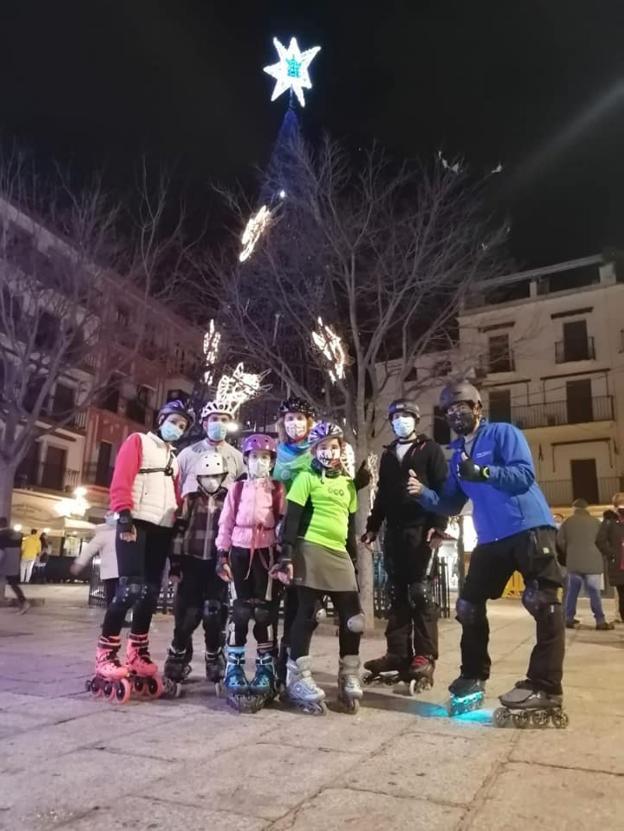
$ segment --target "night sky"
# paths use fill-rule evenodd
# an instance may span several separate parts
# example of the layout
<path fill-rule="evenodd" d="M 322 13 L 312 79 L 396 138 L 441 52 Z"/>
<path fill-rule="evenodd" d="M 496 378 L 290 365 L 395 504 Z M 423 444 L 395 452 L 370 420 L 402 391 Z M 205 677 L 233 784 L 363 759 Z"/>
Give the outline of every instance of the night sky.
<path fill-rule="evenodd" d="M 211 216 L 210 182 L 253 184 L 252 168 L 266 162 L 287 102 L 285 96 L 270 104 L 273 81 L 261 69 L 276 60 L 271 36 L 287 41 L 294 33 L 302 49 L 318 44 L 324 47 L 311 68 L 315 89 L 308 93 L 302 126 L 313 135 L 323 128 L 357 148 L 377 139 L 395 156 L 429 158 L 440 148 L 449 156 L 462 155 L 474 170 L 485 172 L 502 161 L 506 169 L 491 192 L 492 204 L 511 218 L 513 255 L 523 267 L 597 253 L 608 246 L 624 246 L 624 3 L 620 0 L 386 0 L 376 3 L 347 0 L 245 0 L 81 0 L 4 0 L 0 14 L 0 124 L 5 138 L 16 138 L 34 151 L 45 167 L 52 159 L 71 160 L 81 173 L 103 167 L 110 187 L 122 186 L 143 151 L 156 161 L 176 165 L 177 176 L 198 211 Z"/>

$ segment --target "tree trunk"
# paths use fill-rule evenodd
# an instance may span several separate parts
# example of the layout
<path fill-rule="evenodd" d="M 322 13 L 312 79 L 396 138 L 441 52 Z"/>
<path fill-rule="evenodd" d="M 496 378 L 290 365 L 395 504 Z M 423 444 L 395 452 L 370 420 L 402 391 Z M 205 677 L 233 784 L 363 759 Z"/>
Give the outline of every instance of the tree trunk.
<path fill-rule="evenodd" d="M 371 632 L 374 627 L 374 606 L 373 602 L 374 584 L 373 555 L 369 547 L 361 543 L 359 539 L 364 532 L 367 518 L 369 513 L 369 488 L 364 488 L 358 494 L 358 508 L 356 516 L 356 525 L 358 540 L 358 581 L 360 592 L 360 599 L 366 622 L 366 631 Z"/>
<path fill-rule="evenodd" d="M 3 466 L 0 466 L 0 517 L 5 517 L 10 523 L 11 515 L 11 507 L 15 473 L 16 468 L 13 466 Z"/>

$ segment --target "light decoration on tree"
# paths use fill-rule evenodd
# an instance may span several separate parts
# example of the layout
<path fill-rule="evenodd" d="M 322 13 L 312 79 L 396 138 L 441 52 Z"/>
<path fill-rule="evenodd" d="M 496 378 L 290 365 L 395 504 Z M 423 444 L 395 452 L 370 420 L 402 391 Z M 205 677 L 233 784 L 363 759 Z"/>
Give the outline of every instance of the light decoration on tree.
<path fill-rule="evenodd" d="M 244 366 L 241 361 L 235 368 L 232 374 L 223 374 L 218 383 L 215 400 L 226 411 L 235 416 L 242 405 L 253 398 L 261 392 L 267 390 L 268 386 L 263 386 L 262 381 L 269 374 L 268 370 L 262 373 L 252 373 L 244 371 Z"/>
<path fill-rule="evenodd" d="M 279 62 L 264 68 L 264 72 L 273 77 L 276 81 L 271 100 L 275 100 L 283 93 L 290 90 L 297 98 L 303 108 L 305 103 L 303 90 L 312 88 L 309 72 L 309 66 L 322 47 L 316 46 L 302 52 L 300 50 L 296 38 L 292 37 L 288 49 L 275 37 L 273 42 L 279 58 Z"/>
<path fill-rule="evenodd" d="M 82 517 L 89 510 L 90 505 L 86 499 L 87 489 L 81 486 L 75 489 L 73 493 L 73 498 L 65 498 L 60 500 L 55 506 L 55 512 L 60 516 L 66 518 L 72 516 Z"/>
<path fill-rule="evenodd" d="M 271 217 L 271 212 L 267 206 L 263 205 L 249 220 L 241 238 L 242 246 L 242 250 L 239 256 L 240 263 L 246 261 L 251 255 L 258 241 L 267 227 Z"/>
<path fill-rule="evenodd" d="M 345 349 L 340 338 L 329 325 L 323 323 L 322 318 L 318 317 L 318 329 L 311 334 L 314 346 L 321 352 L 329 365 L 328 373 L 333 384 L 345 377 L 345 368 L 347 357 Z"/>
<path fill-rule="evenodd" d="M 210 385 L 214 382 L 214 368 L 218 356 L 221 339 L 221 333 L 216 330 L 216 326 L 212 318 L 209 323 L 208 329 L 204 335 L 203 345 L 204 363 L 204 372 L 203 379 L 205 384 Z"/>

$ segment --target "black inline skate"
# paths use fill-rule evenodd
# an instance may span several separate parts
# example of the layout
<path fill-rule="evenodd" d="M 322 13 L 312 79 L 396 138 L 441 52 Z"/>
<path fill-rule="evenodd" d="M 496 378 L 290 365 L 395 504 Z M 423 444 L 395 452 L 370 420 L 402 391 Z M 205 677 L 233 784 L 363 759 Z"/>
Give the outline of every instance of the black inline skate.
<path fill-rule="evenodd" d="M 568 727 L 569 717 L 563 710 L 563 695 L 553 695 L 537 688 L 530 681 L 524 680 L 519 682 L 507 693 L 498 698 L 502 706 L 495 710 L 493 716 L 494 724 L 498 727 L 514 726 L 521 729 L 530 727 L 544 729 L 550 724 L 559 730 Z"/>
<path fill-rule="evenodd" d="M 221 693 L 221 687 L 225 672 L 226 663 L 222 648 L 216 652 L 212 652 L 206 651 L 205 656 L 205 669 L 207 682 L 214 684 L 215 694 L 218 698 Z"/>
<path fill-rule="evenodd" d="M 368 685 L 376 683 L 391 686 L 402 680 L 401 676 L 408 671 L 410 664 L 409 658 L 405 658 L 389 653 L 379 658 L 366 661 L 363 666 L 365 671 L 362 678 L 363 684 Z"/>

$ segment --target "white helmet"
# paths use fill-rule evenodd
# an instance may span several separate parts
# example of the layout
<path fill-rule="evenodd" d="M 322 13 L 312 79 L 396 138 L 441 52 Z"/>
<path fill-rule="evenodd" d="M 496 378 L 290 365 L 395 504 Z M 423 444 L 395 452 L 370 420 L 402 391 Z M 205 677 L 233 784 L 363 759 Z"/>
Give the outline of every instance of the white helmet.
<path fill-rule="evenodd" d="M 224 414 L 233 420 L 234 416 L 231 407 L 221 404 L 217 401 L 208 401 L 202 409 L 200 417 L 201 421 L 205 420 L 207 418 L 212 414 Z"/>
<path fill-rule="evenodd" d="M 219 476 L 223 475 L 227 472 L 224 463 L 223 458 L 219 452 L 210 452 L 201 455 L 194 464 L 193 472 L 196 477 L 201 476 Z"/>

